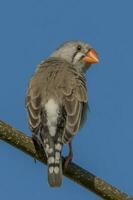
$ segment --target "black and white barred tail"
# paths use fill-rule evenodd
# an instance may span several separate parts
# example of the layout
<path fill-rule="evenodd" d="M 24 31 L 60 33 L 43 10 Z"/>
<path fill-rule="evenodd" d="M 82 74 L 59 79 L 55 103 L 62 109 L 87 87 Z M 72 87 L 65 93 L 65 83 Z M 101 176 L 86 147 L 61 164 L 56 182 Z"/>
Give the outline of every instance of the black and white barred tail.
<path fill-rule="evenodd" d="M 62 162 L 61 158 L 62 144 L 62 137 L 65 127 L 64 122 L 65 124 L 65 119 L 63 115 L 63 111 L 54 99 L 49 99 L 49 100 L 45 105 L 45 111 L 46 115 L 45 117 L 46 121 L 45 134 L 44 141 L 45 145 L 45 148 L 44 148 L 47 155 L 48 171 L 48 181 L 50 186 L 53 187 L 58 187 L 61 185 L 62 181 Z M 46 129 L 47 127 L 47 131 Z"/>
<path fill-rule="evenodd" d="M 45 105 L 45 107 L 41 113 L 41 123 L 33 133 L 33 139 L 44 151 L 47 157 L 48 171 L 48 182 L 51 187 L 57 187 L 61 186 L 62 180 L 62 161 L 61 157 L 62 145 L 63 145 L 62 140 L 62 136 L 64 132 L 65 128 L 65 119 L 66 121 L 65 115 L 66 115 L 63 109 L 59 107 L 59 106 L 55 101 L 54 99 L 50 99 Z"/>
<path fill-rule="evenodd" d="M 62 145 L 59 143 L 58 142 L 55 146 L 55 150 L 53 154 L 49 154 L 48 157 L 48 182 L 51 187 L 60 187 L 62 182 L 62 166 L 61 153 Z"/>
<path fill-rule="evenodd" d="M 48 133 L 47 127 L 42 129 L 41 135 L 43 136 L 43 145 L 42 145 L 46 154 L 47 158 L 48 170 L 48 182 L 51 187 L 60 187 L 62 182 L 62 160 L 61 158 L 62 144 L 60 136 L 55 142 L 54 138 L 49 135 L 51 134 L 46 134 L 46 132 Z M 43 133 L 44 129 L 46 131 L 44 135 Z"/>

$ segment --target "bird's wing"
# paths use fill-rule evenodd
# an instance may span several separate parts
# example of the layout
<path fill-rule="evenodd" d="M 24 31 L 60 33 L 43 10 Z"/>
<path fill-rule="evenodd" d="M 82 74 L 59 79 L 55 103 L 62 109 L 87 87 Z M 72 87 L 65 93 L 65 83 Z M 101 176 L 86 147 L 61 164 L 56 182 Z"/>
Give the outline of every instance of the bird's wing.
<path fill-rule="evenodd" d="M 57 104 L 62 98 L 60 97 L 61 93 L 58 93 L 59 91 L 57 88 L 58 80 L 57 81 L 58 77 L 57 74 L 61 74 L 60 73 L 62 70 L 59 69 L 62 68 L 62 61 L 54 59 L 53 60 L 52 58 L 45 61 L 39 65 L 37 70 L 30 80 L 26 96 L 26 106 L 28 113 L 28 119 L 29 125 L 33 133 L 37 133 L 38 132 L 38 128 L 41 126 L 42 120 L 42 116 L 44 119 L 44 115 L 45 109 L 44 110 L 45 105 L 50 98 L 52 98 L 57 101 Z"/>
<path fill-rule="evenodd" d="M 40 126 L 41 120 L 41 96 L 40 89 L 39 85 L 35 84 L 35 81 L 37 84 L 36 80 L 37 82 L 36 78 L 38 77 L 34 76 L 33 76 L 29 83 L 29 86 L 27 91 L 26 100 L 26 106 L 28 113 L 28 119 L 29 125 L 31 129 L 33 132 Z"/>
<path fill-rule="evenodd" d="M 65 67 L 67 68 L 63 68 L 59 75 L 58 80 L 59 83 L 58 88 L 62 94 L 59 96 L 62 96 L 63 100 L 63 104 L 67 115 L 66 120 L 66 130 L 64 133 L 63 138 L 63 142 L 65 143 L 69 142 L 78 130 L 80 127 L 84 117 L 84 112 L 86 111 L 87 99 L 87 92 L 86 88 L 85 81 L 83 74 L 77 70 L 72 67 Z"/>

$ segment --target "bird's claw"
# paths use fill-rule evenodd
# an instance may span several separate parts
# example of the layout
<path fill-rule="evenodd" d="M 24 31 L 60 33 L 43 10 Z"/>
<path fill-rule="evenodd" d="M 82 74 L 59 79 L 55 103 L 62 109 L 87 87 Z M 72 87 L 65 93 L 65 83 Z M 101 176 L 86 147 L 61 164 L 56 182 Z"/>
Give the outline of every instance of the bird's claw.
<path fill-rule="evenodd" d="M 64 168 L 67 169 L 68 165 L 72 160 L 72 156 L 68 155 L 70 156 L 65 157 L 65 159 Z"/>

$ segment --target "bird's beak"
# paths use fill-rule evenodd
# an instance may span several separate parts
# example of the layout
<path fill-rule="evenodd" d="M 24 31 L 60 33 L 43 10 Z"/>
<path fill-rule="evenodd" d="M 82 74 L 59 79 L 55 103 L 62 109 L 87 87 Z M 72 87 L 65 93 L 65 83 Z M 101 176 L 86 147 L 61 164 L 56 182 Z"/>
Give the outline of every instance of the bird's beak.
<path fill-rule="evenodd" d="M 83 60 L 84 62 L 89 64 L 90 62 L 90 64 L 99 63 L 99 60 L 97 52 L 93 49 L 90 49 L 85 56 L 85 57 L 82 58 L 82 62 Z"/>

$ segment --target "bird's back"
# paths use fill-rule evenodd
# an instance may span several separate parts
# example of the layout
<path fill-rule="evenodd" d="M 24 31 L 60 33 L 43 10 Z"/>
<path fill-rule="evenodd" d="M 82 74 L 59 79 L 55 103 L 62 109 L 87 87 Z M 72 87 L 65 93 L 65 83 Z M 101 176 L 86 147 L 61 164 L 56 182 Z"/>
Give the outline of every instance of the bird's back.
<path fill-rule="evenodd" d="M 52 58 L 48 60 L 39 65 L 38 69 L 31 79 L 29 85 L 28 91 L 27 94 L 32 96 L 40 94 L 42 99 L 45 103 L 49 100 L 47 99 L 53 98 L 62 104 L 62 99 L 64 99 L 64 95 L 69 96 L 72 92 L 77 86 L 82 86 L 86 89 L 84 77 L 82 73 L 77 70 L 71 65 L 64 60 L 59 59 L 55 58 Z"/>

